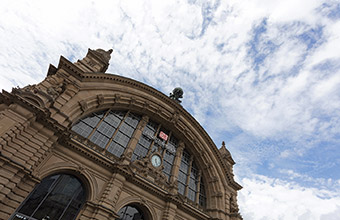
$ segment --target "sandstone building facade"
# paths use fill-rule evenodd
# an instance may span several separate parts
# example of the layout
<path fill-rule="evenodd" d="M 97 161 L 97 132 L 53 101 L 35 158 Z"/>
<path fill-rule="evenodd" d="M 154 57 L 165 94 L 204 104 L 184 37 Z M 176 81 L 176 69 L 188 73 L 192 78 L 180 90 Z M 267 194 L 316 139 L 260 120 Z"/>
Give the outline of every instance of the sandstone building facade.
<path fill-rule="evenodd" d="M 237 203 L 237 192 L 242 187 L 233 179 L 233 167 L 235 163 L 224 145 L 219 150 L 198 122 L 175 100 L 144 84 L 128 78 L 106 73 L 109 63 L 111 51 L 89 49 L 86 57 L 73 63 L 61 56 L 58 67 L 50 66 L 46 77 L 42 82 L 22 88 L 13 88 L 11 93 L 4 91 L 0 94 L 0 219 L 31 219 L 70 220 L 74 219 L 93 220 L 115 219 L 152 220 L 206 220 L 210 219 L 231 220 L 241 220 Z"/>

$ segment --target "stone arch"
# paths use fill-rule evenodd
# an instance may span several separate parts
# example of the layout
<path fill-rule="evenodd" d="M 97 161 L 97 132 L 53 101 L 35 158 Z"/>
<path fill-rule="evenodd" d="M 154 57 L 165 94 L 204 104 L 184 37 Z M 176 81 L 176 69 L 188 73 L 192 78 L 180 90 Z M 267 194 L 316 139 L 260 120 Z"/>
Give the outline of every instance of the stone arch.
<path fill-rule="evenodd" d="M 202 169 L 205 182 L 207 189 L 207 200 L 213 197 L 214 209 L 219 204 L 223 204 L 225 187 L 229 185 L 221 156 L 217 148 L 209 136 L 199 124 L 187 111 L 171 100 L 164 94 L 148 86 L 136 81 L 122 77 L 113 75 L 99 75 L 88 73 L 85 79 L 81 82 L 82 86 L 78 93 L 67 102 L 62 108 L 62 110 L 68 118 L 68 121 L 64 120 L 63 125 L 69 128 L 81 118 L 94 112 L 110 108 L 117 110 L 131 110 L 135 113 L 140 114 L 146 114 L 151 119 L 157 118 L 157 122 L 163 124 L 168 123 L 169 127 L 179 139 L 183 140 L 190 151 L 199 162 L 198 166 Z M 105 78 L 105 83 L 101 87 L 98 83 Z M 209 159 L 204 155 L 210 155 Z"/>
<path fill-rule="evenodd" d="M 37 176 L 40 180 L 48 176 L 59 173 L 64 173 L 76 176 L 83 183 L 86 190 L 87 195 L 87 200 L 90 201 L 94 201 L 97 194 L 98 184 L 97 182 L 89 172 L 80 166 L 66 162 L 58 162 L 60 163 L 56 163 L 42 167 L 38 172 Z"/>
<path fill-rule="evenodd" d="M 139 197 L 129 197 L 122 199 L 123 200 L 117 202 L 116 207 L 115 213 L 118 213 L 120 209 L 126 206 L 127 205 L 135 205 L 139 207 L 142 211 L 146 213 L 148 218 L 150 218 L 150 220 L 155 220 L 160 219 L 160 216 L 157 216 L 157 215 L 154 209 L 150 203 L 146 200 Z"/>

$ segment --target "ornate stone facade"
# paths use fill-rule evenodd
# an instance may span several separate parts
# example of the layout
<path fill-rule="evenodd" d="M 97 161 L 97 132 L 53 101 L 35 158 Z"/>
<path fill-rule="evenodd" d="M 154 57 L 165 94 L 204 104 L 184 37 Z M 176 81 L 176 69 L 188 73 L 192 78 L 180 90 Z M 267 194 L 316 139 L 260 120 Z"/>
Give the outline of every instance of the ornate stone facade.
<path fill-rule="evenodd" d="M 49 219 L 54 210 L 46 211 L 47 200 L 52 201 L 56 204 L 68 197 L 63 194 L 63 199 L 55 193 L 62 178 L 78 182 L 83 188 L 85 200 L 70 198 L 62 210 L 59 219 L 68 219 L 65 213 L 74 213 L 73 219 L 122 219 L 128 215 L 130 206 L 135 210 L 134 219 L 161 220 L 181 220 L 202 219 L 241 220 L 237 203 L 237 192 L 242 187 L 234 181 L 232 166 L 235 164 L 224 144 L 219 151 L 212 140 L 198 123 L 177 101 L 146 85 L 131 79 L 111 74 L 105 74 L 112 50 L 90 50 L 84 59 L 73 63 L 61 56 L 58 67 L 50 66 L 47 76 L 41 83 L 13 89 L 11 93 L 3 91 L 0 96 L 0 219 Z M 121 123 L 114 128 L 113 122 L 108 124 L 114 131 L 104 144 L 95 134 L 110 116 Z M 44 184 L 50 188 L 33 209 L 29 211 L 22 211 L 31 207 L 35 200 Z M 91 117 L 99 120 L 92 130 L 85 131 L 79 124 L 91 119 Z M 150 158 L 155 155 L 161 161 L 159 166 Z M 147 133 L 147 129 L 151 129 L 155 128 L 153 136 Z M 44 214 L 43 218 L 35 217 L 39 211 Z M 144 141 L 150 143 L 149 147 L 142 148 Z M 48 185 L 51 178 L 57 179 L 55 183 Z M 125 142 L 118 138 L 119 132 L 123 135 Z M 78 201 L 80 205 L 72 206 L 73 201 Z M 126 136 L 127 128 L 131 129 L 131 134 Z M 83 132 L 90 132 L 87 136 Z"/>

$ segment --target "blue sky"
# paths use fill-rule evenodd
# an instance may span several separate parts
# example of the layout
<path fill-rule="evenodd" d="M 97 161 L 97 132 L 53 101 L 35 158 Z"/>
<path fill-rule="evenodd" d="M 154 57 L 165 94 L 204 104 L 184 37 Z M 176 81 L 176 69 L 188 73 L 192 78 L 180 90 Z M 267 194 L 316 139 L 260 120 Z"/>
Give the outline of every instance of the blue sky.
<path fill-rule="evenodd" d="M 340 213 L 340 11 L 340 1 L 292 0 L 281 1 L 275 0 L 183 1 L 24 1 L 0 1 L 0 88 L 10 91 L 12 87 L 38 83 L 45 77 L 50 62 L 57 66 L 60 54 L 74 62 L 84 56 L 89 48 L 114 49 L 108 72 L 128 77 L 144 82 L 168 95 L 174 87 L 180 86 L 184 89 L 183 107 L 191 113 L 207 131 L 219 148 L 223 139 L 237 163 L 235 167 L 236 178 L 245 188 L 238 193 L 241 212 L 245 220 L 286 219 L 321 219 L 326 220 L 339 219 Z"/>

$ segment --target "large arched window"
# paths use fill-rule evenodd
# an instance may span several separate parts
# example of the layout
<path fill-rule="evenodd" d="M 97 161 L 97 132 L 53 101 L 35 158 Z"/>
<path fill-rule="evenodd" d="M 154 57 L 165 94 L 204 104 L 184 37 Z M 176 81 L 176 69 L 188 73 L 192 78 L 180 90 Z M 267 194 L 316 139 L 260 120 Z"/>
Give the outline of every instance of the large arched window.
<path fill-rule="evenodd" d="M 128 205 L 126 206 L 125 206 L 121 209 L 120 209 L 118 213 L 119 217 L 117 220 L 146 220 L 145 214 L 136 206 L 132 205 Z"/>
<path fill-rule="evenodd" d="M 82 183 L 74 176 L 66 174 L 58 174 L 44 178 L 41 182 L 28 197 L 14 214 L 11 219 L 16 220 L 22 219 L 33 220 L 47 219 L 54 220 L 71 220 L 75 219 L 83 204 L 86 198 L 86 193 Z"/>
<path fill-rule="evenodd" d="M 205 189 L 203 179 L 201 173 L 195 163 L 193 156 L 192 156 L 185 150 L 184 150 L 182 155 L 181 162 L 179 170 L 178 179 L 178 193 L 179 193 L 185 196 L 190 200 L 195 203 L 198 203 L 200 206 L 205 207 L 206 205 L 206 200 Z"/>
<path fill-rule="evenodd" d="M 82 119 L 73 126 L 72 130 L 84 137 L 89 139 L 92 142 L 98 145 L 98 146 L 119 157 L 123 154 L 141 118 L 141 117 L 130 112 L 116 111 L 110 110 L 106 110 L 100 112 L 94 113 Z"/>

